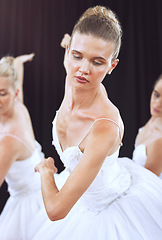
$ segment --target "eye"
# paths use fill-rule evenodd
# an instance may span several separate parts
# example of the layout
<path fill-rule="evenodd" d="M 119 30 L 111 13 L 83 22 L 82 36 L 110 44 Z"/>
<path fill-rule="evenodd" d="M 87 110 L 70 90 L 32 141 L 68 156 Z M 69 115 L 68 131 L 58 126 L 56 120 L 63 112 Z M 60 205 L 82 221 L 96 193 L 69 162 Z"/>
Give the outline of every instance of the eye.
<path fill-rule="evenodd" d="M 160 96 L 158 92 L 156 91 L 154 91 L 153 94 L 154 97 L 158 98 Z"/>
<path fill-rule="evenodd" d="M 6 92 L 2 91 L 0 92 L 0 96 L 6 96 L 8 94 Z"/>
<path fill-rule="evenodd" d="M 93 65 L 98 66 L 102 65 L 102 62 L 101 62 L 94 60 L 93 63 Z"/>
<path fill-rule="evenodd" d="M 74 53 L 73 56 L 73 58 L 78 59 L 78 60 L 83 58 L 79 55 L 80 54 Z"/>

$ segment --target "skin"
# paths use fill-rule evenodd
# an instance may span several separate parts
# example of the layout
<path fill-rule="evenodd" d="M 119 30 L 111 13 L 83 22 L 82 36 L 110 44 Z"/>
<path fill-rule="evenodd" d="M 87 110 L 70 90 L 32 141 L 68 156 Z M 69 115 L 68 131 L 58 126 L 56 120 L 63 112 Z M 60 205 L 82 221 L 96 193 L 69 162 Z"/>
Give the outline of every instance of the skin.
<path fill-rule="evenodd" d="M 154 173 L 158 176 L 161 174 L 162 170 L 162 118 L 162 79 L 160 79 L 155 86 L 151 95 L 150 105 L 150 109 L 151 117 L 147 123 L 145 125 L 137 136 L 136 139 L 136 143 L 137 145 L 144 144 L 146 147 L 147 157 L 145 167 Z"/>
<path fill-rule="evenodd" d="M 15 58 L 15 66 L 18 66 L 17 72 L 19 77 L 18 80 L 18 88 L 14 88 L 12 83 L 12 79 L 9 77 L 0 76 L 0 130 L 1 128 L 0 135 L 0 153 L 1 151 L 0 158 L 0 185 L 2 185 L 5 177 L 8 172 L 14 161 L 22 161 L 27 158 L 31 156 L 31 154 L 34 149 L 34 136 L 30 117 L 28 111 L 22 101 L 22 93 L 20 97 L 17 96 L 22 92 L 21 86 L 23 81 L 22 76 L 23 78 L 23 63 L 27 61 L 32 59 L 34 55 L 32 54 L 30 55 L 22 55 L 21 57 Z M 12 134 L 17 136 L 20 138 L 29 146 L 30 150 L 21 142 L 14 138 L 10 136 L 4 136 L 7 134 Z"/>
<path fill-rule="evenodd" d="M 64 62 L 64 66 L 67 73 L 68 61 L 68 57 L 67 55 L 69 54 L 67 54 L 69 46 L 70 40 L 71 39 L 70 35 L 66 33 L 65 35 L 64 33 L 64 36 L 60 44 L 61 47 L 65 48 L 64 60 L 63 64 Z M 104 92 L 106 96 L 108 96 L 107 93 L 106 89 L 105 89 L 104 85 L 102 85 L 103 91 Z M 111 74 L 111 70 L 110 72 L 107 74 Z"/>
<path fill-rule="evenodd" d="M 83 152 L 82 158 L 63 186 L 60 191 L 57 189 L 54 178 L 53 173 L 57 171 L 56 167 L 53 164 L 54 159 L 50 158 L 44 159 L 41 163 L 36 166 L 35 171 L 40 171 L 42 186 L 42 191 L 45 207 L 49 218 L 54 221 L 65 217 L 74 205 L 87 189 L 96 177 L 106 157 L 117 150 L 121 141 L 119 134 L 123 135 L 124 127 L 118 109 L 112 104 L 103 91 L 102 82 L 107 73 L 115 68 L 118 63 L 118 58 L 112 63 L 112 54 L 114 50 L 113 43 L 104 40 L 90 35 L 81 34 L 76 32 L 73 37 L 70 49 L 67 48 L 68 65 L 67 72 L 65 92 L 64 98 L 58 113 L 56 125 L 58 138 L 63 152 L 70 147 L 79 145 L 79 149 Z M 120 127 L 120 133 L 118 127 L 109 121 L 103 120 L 98 121 L 91 127 L 92 123 L 97 119 L 102 117 L 112 119 L 118 123 Z"/>

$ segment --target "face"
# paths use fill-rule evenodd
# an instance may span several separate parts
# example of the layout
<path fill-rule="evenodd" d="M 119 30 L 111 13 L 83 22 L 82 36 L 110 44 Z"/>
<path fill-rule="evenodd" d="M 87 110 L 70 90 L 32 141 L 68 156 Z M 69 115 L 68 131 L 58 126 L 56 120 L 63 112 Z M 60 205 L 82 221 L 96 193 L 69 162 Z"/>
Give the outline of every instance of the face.
<path fill-rule="evenodd" d="M 151 115 L 155 117 L 161 117 L 162 119 L 162 79 L 160 80 L 159 80 L 155 86 L 153 91 L 151 95 L 150 108 Z"/>
<path fill-rule="evenodd" d="M 11 84 L 11 81 L 9 77 L 1 77 L 0 75 L 0 114 L 5 113 L 6 113 L 11 110 L 12 107 L 16 96 L 16 92 Z"/>
<path fill-rule="evenodd" d="M 70 48 L 67 52 L 68 56 L 68 62 L 67 75 L 74 87 L 75 86 L 81 88 L 86 86 L 88 89 L 91 88 L 98 87 L 103 80 L 106 74 L 114 69 L 118 63 L 118 58 L 112 63 L 112 56 L 114 49 L 113 43 L 91 35 L 87 35 L 76 32 L 73 37 Z"/>

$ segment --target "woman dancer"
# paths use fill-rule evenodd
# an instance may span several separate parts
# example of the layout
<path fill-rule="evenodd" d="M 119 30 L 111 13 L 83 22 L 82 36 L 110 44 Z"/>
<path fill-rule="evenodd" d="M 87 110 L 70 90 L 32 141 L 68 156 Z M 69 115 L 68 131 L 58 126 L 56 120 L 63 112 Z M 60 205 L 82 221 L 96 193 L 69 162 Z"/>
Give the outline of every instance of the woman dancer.
<path fill-rule="evenodd" d="M 5 179 L 8 184 L 8 189 L 10 196 L 0 216 L 0 240 L 27 240 L 27 233 L 29 229 L 32 233 L 34 230 L 30 223 L 32 219 L 36 216 L 39 210 L 43 208 L 43 204 L 39 174 L 36 174 L 33 169 L 35 165 L 39 163 L 43 159 L 44 155 L 41 151 L 41 147 L 35 139 L 30 117 L 28 111 L 23 103 L 23 94 L 22 90 L 23 80 L 23 63 L 33 60 L 34 54 L 27 55 L 23 55 L 16 58 L 10 57 L 3 57 L 0 61 L 0 184 L 2 184 Z"/>
<path fill-rule="evenodd" d="M 158 78 L 154 85 L 154 87 L 151 95 L 150 106 L 150 112 L 151 116 L 147 123 L 141 128 L 140 128 L 136 137 L 135 144 L 135 148 L 133 154 L 133 160 L 148 169 L 154 173 L 162 179 L 162 73 Z"/>
<path fill-rule="evenodd" d="M 122 139 L 124 131 L 124 126 L 119 111 L 108 98 L 103 89 L 102 82 L 106 74 L 110 74 L 117 65 L 119 61 L 117 57 L 120 49 L 122 32 L 120 24 L 114 13 L 110 10 L 101 6 L 97 6 L 87 10 L 81 17 L 74 27 L 69 45 L 67 49 L 67 73 L 65 89 L 65 95 L 61 105 L 55 116 L 53 123 L 53 142 L 66 168 L 70 175 L 63 186 L 60 190 L 56 187 L 54 175 L 56 168 L 53 164 L 54 160 L 50 158 L 45 159 L 35 167 L 35 171 L 39 171 L 41 179 L 43 199 L 47 213 L 51 221 L 46 222 L 32 239 L 82 240 L 95 240 L 99 239 L 106 240 L 133 240 L 154 239 L 159 240 L 162 235 L 162 183 L 156 175 L 126 158 L 118 159 L 119 150 L 122 143 Z"/>

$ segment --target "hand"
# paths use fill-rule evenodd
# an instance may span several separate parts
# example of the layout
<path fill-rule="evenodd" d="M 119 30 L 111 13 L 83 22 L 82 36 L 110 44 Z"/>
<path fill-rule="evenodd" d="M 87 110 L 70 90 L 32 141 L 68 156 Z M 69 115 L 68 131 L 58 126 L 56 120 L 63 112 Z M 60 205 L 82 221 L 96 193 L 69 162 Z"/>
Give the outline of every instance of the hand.
<path fill-rule="evenodd" d="M 56 173 L 57 171 L 57 169 L 54 163 L 54 159 L 50 157 L 46 158 L 43 159 L 45 160 L 42 160 L 37 166 L 36 164 L 35 171 L 35 172 L 39 172 L 39 174 L 42 170 L 46 169 L 47 170 L 53 171 L 51 172 Z"/>
<path fill-rule="evenodd" d="M 60 44 L 62 46 L 60 47 L 66 48 L 67 44 L 68 46 L 71 38 L 71 36 L 70 35 L 66 33 L 63 38 Z"/>
<path fill-rule="evenodd" d="M 21 55 L 15 58 L 15 61 L 20 61 L 18 62 L 24 63 L 28 61 L 32 61 L 35 55 L 34 53 L 30 53 L 32 54 L 27 54 Z"/>

